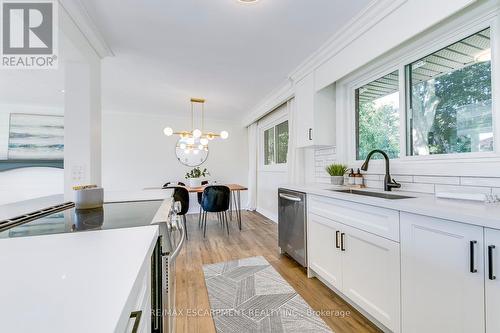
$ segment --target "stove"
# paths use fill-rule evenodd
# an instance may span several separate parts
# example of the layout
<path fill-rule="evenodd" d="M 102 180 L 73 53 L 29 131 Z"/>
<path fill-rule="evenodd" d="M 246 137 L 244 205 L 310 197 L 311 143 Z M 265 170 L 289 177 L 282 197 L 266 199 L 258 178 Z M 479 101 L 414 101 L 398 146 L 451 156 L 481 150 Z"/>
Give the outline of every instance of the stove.
<path fill-rule="evenodd" d="M 155 215 L 163 201 L 152 200 L 152 201 L 105 203 L 102 208 L 79 210 L 75 209 L 74 204 L 70 202 L 29 213 L 0 222 L 0 239 L 5 238 L 22 237 L 42 235 L 100 230 L 144 226 L 150 225 Z"/>

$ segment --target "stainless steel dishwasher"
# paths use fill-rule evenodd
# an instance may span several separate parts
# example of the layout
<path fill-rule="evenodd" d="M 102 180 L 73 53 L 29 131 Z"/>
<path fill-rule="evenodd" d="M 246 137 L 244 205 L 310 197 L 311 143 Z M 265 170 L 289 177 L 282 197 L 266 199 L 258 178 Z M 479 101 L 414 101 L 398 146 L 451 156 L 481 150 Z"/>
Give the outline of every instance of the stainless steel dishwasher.
<path fill-rule="evenodd" d="M 288 254 L 304 267 L 307 265 L 306 236 L 306 194 L 301 192 L 280 188 L 279 187 L 278 192 L 279 209 L 278 216 L 278 240 L 280 252 Z"/>

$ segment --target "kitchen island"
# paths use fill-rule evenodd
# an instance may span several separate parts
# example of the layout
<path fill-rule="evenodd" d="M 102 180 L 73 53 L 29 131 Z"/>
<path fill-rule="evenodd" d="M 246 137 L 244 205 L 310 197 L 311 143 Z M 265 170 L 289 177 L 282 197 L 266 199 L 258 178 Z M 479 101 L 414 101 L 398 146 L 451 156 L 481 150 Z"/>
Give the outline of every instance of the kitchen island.
<path fill-rule="evenodd" d="M 145 304 L 147 309 L 149 293 L 146 288 L 149 280 L 150 259 L 158 237 L 158 226 L 145 226 L 132 228 L 4 239 L 0 240 L 0 266 L 2 270 L 0 277 L 0 283 L 3 287 L 0 291 L 0 332 L 48 332 L 97 333 L 124 332 L 134 319 L 130 317 L 131 313 L 138 310 L 140 305 Z M 146 323 L 148 313 L 144 313 L 142 321 Z"/>

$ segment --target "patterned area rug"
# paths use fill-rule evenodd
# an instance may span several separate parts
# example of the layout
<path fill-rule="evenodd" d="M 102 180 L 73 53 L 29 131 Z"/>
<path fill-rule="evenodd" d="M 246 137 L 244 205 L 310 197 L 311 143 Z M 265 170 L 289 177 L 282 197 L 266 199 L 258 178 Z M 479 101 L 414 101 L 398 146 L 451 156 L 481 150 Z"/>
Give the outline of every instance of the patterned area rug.
<path fill-rule="evenodd" d="M 218 333 L 249 332 L 255 333 L 260 332 L 272 333 L 291 332 L 303 333 L 310 332 L 318 333 L 325 332 L 332 332 L 326 324 L 269 263 L 265 258 L 259 256 L 203 266 L 213 318 Z"/>

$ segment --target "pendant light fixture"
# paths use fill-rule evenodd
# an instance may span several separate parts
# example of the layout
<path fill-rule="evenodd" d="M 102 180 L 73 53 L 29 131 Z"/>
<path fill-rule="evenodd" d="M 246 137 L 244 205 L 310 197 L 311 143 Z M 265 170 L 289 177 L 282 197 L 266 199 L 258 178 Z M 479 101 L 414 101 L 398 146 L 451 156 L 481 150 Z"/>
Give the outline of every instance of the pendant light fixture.
<path fill-rule="evenodd" d="M 185 151 L 188 154 L 192 152 L 196 154 L 201 150 L 208 150 L 208 142 L 218 137 L 222 139 L 226 139 L 229 137 L 229 133 L 223 129 L 219 134 L 209 131 L 205 131 L 204 107 L 205 99 L 199 98 L 191 98 L 191 130 L 175 131 L 170 127 L 164 127 L 164 133 L 166 136 L 179 135 L 181 142 L 181 146 Z M 195 118 L 194 113 L 196 104 L 201 104 L 201 129 L 195 128 L 194 123 Z"/>

